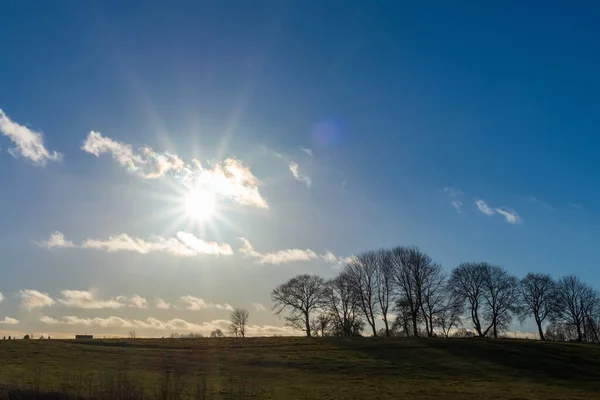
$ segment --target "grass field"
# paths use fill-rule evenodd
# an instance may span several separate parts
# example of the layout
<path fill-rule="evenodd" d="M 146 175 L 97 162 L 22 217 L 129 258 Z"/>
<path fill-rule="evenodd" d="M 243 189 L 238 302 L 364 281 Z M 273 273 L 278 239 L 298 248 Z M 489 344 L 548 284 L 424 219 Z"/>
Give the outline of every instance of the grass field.
<path fill-rule="evenodd" d="M 600 398 L 600 346 L 565 343 L 546 343 L 526 340 L 367 338 L 340 339 L 334 338 L 258 338 L 224 339 L 155 339 L 72 341 L 60 340 L 0 341 L 0 385 L 44 392 L 65 392 L 84 397 L 97 394 L 99 389 L 113 393 L 102 398 L 116 398 L 116 391 L 131 393 L 117 398 L 194 398 L 338 399 L 368 399 L 440 398 L 469 399 L 585 399 Z"/>

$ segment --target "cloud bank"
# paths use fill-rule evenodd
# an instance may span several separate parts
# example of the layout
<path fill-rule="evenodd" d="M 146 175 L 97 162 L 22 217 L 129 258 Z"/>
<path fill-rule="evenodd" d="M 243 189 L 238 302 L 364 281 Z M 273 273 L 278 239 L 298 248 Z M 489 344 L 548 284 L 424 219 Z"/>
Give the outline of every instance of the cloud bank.
<path fill-rule="evenodd" d="M 238 251 L 249 258 L 255 259 L 261 264 L 274 264 L 276 265 L 294 262 L 311 261 L 319 259 L 332 264 L 343 262 L 343 260 L 330 252 L 320 255 L 310 249 L 286 249 L 268 253 L 262 253 L 255 250 L 250 242 L 245 238 L 241 237 L 242 246 Z"/>

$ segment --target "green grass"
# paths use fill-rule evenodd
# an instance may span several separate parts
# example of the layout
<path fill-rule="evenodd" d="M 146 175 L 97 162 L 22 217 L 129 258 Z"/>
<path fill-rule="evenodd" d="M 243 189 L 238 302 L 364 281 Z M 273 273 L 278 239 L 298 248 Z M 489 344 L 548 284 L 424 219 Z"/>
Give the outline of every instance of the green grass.
<path fill-rule="evenodd" d="M 369 338 L 257 338 L 225 339 L 158 339 L 67 341 L 56 340 L 0 341 L 0 384 L 21 387 L 87 393 L 81 386 L 92 385 L 105 373 L 121 373 L 143 384 L 150 399 L 153 388 L 166 377 L 191 387 L 201 378 L 209 382 L 209 393 L 222 398 L 234 386 L 244 385 L 245 398 L 289 399 L 393 399 L 416 398 L 493 399 L 583 399 L 598 398 L 600 391 L 600 346 L 568 343 L 549 343 L 522 340 Z"/>

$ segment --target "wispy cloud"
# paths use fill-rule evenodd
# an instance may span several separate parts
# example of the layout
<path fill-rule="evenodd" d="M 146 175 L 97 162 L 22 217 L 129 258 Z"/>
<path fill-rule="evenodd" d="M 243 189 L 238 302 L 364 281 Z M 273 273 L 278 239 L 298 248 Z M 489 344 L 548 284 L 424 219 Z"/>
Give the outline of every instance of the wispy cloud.
<path fill-rule="evenodd" d="M 487 215 L 491 215 L 495 214 L 495 211 L 490 207 L 488 205 L 485 201 L 480 199 L 481 200 L 477 200 L 475 204 L 481 212 Z"/>
<path fill-rule="evenodd" d="M 462 213 L 463 202 L 456 200 L 451 202 L 452 206 L 455 208 L 458 213 Z"/>
<path fill-rule="evenodd" d="M 257 311 L 266 311 L 266 307 L 262 304 L 258 302 L 254 302 L 256 303 L 252 303 L 252 305 L 255 309 Z"/>
<path fill-rule="evenodd" d="M 238 251 L 247 257 L 255 259 L 261 264 L 283 264 L 293 262 L 310 261 L 320 259 L 329 263 L 339 263 L 341 259 L 330 252 L 327 252 L 321 255 L 310 249 L 287 249 L 269 253 L 262 253 L 255 250 L 250 242 L 245 238 L 241 237 L 242 246 Z"/>
<path fill-rule="evenodd" d="M 447 193 L 450 197 L 455 198 L 463 195 L 463 192 L 456 188 L 450 187 L 446 187 L 443 189 L 445 193 Z"/>
<path fill-rule="evenodd" d="M 225 256 L 233 254 L 233 250 L 229 244 L 205 241 L 187 232 L 179 231 L 175 237 L 167 238 L 153 234 L 149 239 L 144 239 L 137 237 L 132 237 L 125 233 L 109 236 L 108 239 L 87 239 L 81 245 L 77 246 L 72 242 L 66 239 L 62 233 L 58 232 L 53 233 L 48 240 L 36 244 L 46 248 L 61 247 L 75 247 L 100 250 L 111 252 L 127 251 L 145 254 L 153 252 L 160 252 L 178 256 L 188 257 L 202 255 L 208 255 Z"/>
<path fill-rule="evenodd" d="M 194 323 L 181 319 L 172 319 L 164 321 L 151 317 L 144 319 L 128 319 L 115 316 L 104 318 L 85 318 L 74 316 L 67 316 L 60 318 L 44 316 L 39 319 L 43 323 L 51 325 L 65 325 L 104 328 L 127 329 L 136 329 L 154 331 L 189 332 L 201 333 L 207 335 L 212 331 L 216 329 L 226 330 L 229 324 L 229 320 L 215 320 L 208 322 Z M 299 335 L 301 332 L 288 327 L 281 327 L 266 325 L 248 325 L 247 330 L 247 336 L 268 336 L 279 335 L 292 336 Z"/>
<path fill-rule="evenodd" d="M 314 157 L 314 155 L 313 151 L 309 148 L 301 147 L 300 150 L 310 157 Z"/>
<path fill-rule="evenodd" d="M 21 299 L 21 306 L 23 309 L 30 310 L 38 308 L 48 307 L 55 304 L 55 300 L 50 297 L 47 293 L 43 293 L 36 290 L 27 289 L 25 290 L 20 290 L 19 295 Z"/>
<path fill-rule="evenodd" d="M 156 308 L 160 309 L 164 309 L 166 310 L 171 308 L 171 304 L 167 302 L 161 298 L 157 298 L 156 301 Z"/>
<path fill-rule="evenodd" d="M 49 151 L 44 145 L 43 134 L 32 130 L 25 126 L 19 124 L 13 121 L 0 109 L 0 133 L 9 138 L 14 143 L 15 147 L 9 149 L 9 153 L 14 157 L 21 156 L 31 160 L 35 165 L 44 166 L 49 161 L 58 161 L 62 160 L 62 154 L 55 151 Z"/>
<path fill-rule="evenodd" d="M 0 291 L 0 304 L 4 299 L 4 297 L 2 293 Z"/>
<path fill-rule="evenodd" d="M 221 310 L 233 311 L 233 307 L 227 303 L 221 304 L 216 304 L 209 302 L 205 301 L 204 299 L 189 295 L 180 297 L 180 300 L 184 308 L 191 311 L 199 311 L 199 310 L 215 308 Z"/>
<path fill-rule="evenodd" d="M 555 208 L 551 205 L 541 200 L 534 196 L 528 196 L 527 199 L 532 203 L 534 203 L 538 205 L 551 211 L 555 211 Z"/>
<path fill-rule="evenodd" d="M 40 242 L 35 242 L 40 246 L 49 249 L 56 247 L 61 248 L 73 247 L 75 246 L 73 242 L 65 238 L 64 234 L 59 231 L 54 231 L 47 240 Z"/>
<path fill-rule="evenodd" d="M 506 209 L 506 208 L 501 207 L 499 208 L 495 208 L 495 211 L 501 215 L 505 218 L 506 222 L 513 224 L 520 222 L 520 218 L 518 214 L 513 210 Z"/>
<path fill-rule="evenodd" d="M 301 173 L 299 169 L 299 167 L 297 163 L 293 161 L 289 163 L 289 168 L 293 175 L 295 179 L 305 183 L 309 188 L 312 184 L 312 181 L 310 177 Z"/>
<path fill-rule="evenodd" d="M 0 320 L 0 324 L 13 325 L 15 325 L 19 323 L 19 320 L 18 320 L 14 318 L 8 317 L 3 318 L 5 319 Z"/>
<path fill-rule="evenodd" d="M 240 204 L 262 208 L 268 208 L 267 202 L 259 192 L 260 181 L 256 178 L 249 168 L 237 159 L 229 158 L 212 166 L 204 167 L 200 161 L 193 159 L 190 163 L 186 163 L 176 155 L 156 152 L 150 147 L 144 147 L 135 151 L 131 145 L 119 142 L 103 136 L 100 132 L 91 131 L 82 146 L 82 150 L 98 157 L 105 153 L 111 154 L 114 160 L 132 174 L 144 179 L 154 179 L 168 176 L 188 188 L 201 189 L 206 190 L 221 198 L 233 201 Z"/>
<path fill-rule="evenodd" d="M 572 207 L 579 210 L 583 209 L 583 205 L 580 203 L 572 203 L 571 206 Z"/>

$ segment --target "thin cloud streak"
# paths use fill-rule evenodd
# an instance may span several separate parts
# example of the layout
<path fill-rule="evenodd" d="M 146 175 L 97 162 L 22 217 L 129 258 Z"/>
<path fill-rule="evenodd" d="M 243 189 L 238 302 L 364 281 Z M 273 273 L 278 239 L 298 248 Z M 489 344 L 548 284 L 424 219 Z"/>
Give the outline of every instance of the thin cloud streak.
<path fill-rule="evenodd" d="M 0 134 L 6 136 L 14 143 L 15 147 L 9 149 L 9 153 L 14 157 L 22 156 L 32 161 L 34 165 L 45 166 L 48 161 L 55 162 L 62 161 L 63 155 L 55 151 L 49 151 L 44 145 L 43 134 L 32 130 L 25 126 L 19 124 L 13 121 L 0 108 Z"/>
<path fill-rule="evenodd" d="M 8 317 L 3 318 L 5 319 L 0 320 L 0 324 L 13 325 L 19 324 L 19 320 L 18 320 L 14 318 Z"/>
<path fill-rule="evenodd" d="M 296 180 L 303 182 L 309 187 L 312 185 L 312 181 L 310 177 L 300 172 L 299 167 L 297 163 L 293 161 L 289 163 L 289 168 L 292 173 L 292 174 Z"/>
<path fill-rule="evenodd" d="M 36 242 L 37 246 L 44 247 L 50 249 L 57 247 L 57 248 L 61 248 L 76 247 L 72 241 L 66 239 L 63 233 L 59 231 L 54 231 L 47 240 L 40 242 Z"/>
<path fill-rule="evenodd" d="M 475 204 L 481 212 L 487 215 L 491 215 L 495 214 L 495 211 L 490 207 L 488 205 L 485 201 L 480 199 L 481 200 L 477 200 Z"/>
<path fill-rule="evenodd" d="M 256 251 L 250 242 L 245 238 L 241 237 L 238 239 L 242 242 L 242 246 L 238 251 L 248 258 L 256 259 L 261 264 L 272 264 L 276 265 L 294 262 L 306 262 L 319 259 L 332 264 L 340 263 L 342 259 L 329 252 L 320 255 L 310 249 L 287 249 L 269 253 L 263 253 Z"/>
<path fill-rule="evenodd" d="M 230 311 L 234 310 L 232 306 L 228 303 L 220 304 L 216 304 L 208 302 L 201 298 L 189 295 L 180 297 L 180 302 L 183 304 L 182 308 L 192 311 L 198 311 L 206 309 L 216 309 Z"/>
<path fill-rule="evenodd" d="M 452 200 L 451 204 L 456 210 L 458 214 L 462 213 L 462 211 L 463 203 L 460 201 L 455 201 L 457 200 L 453 201 Z"/>

